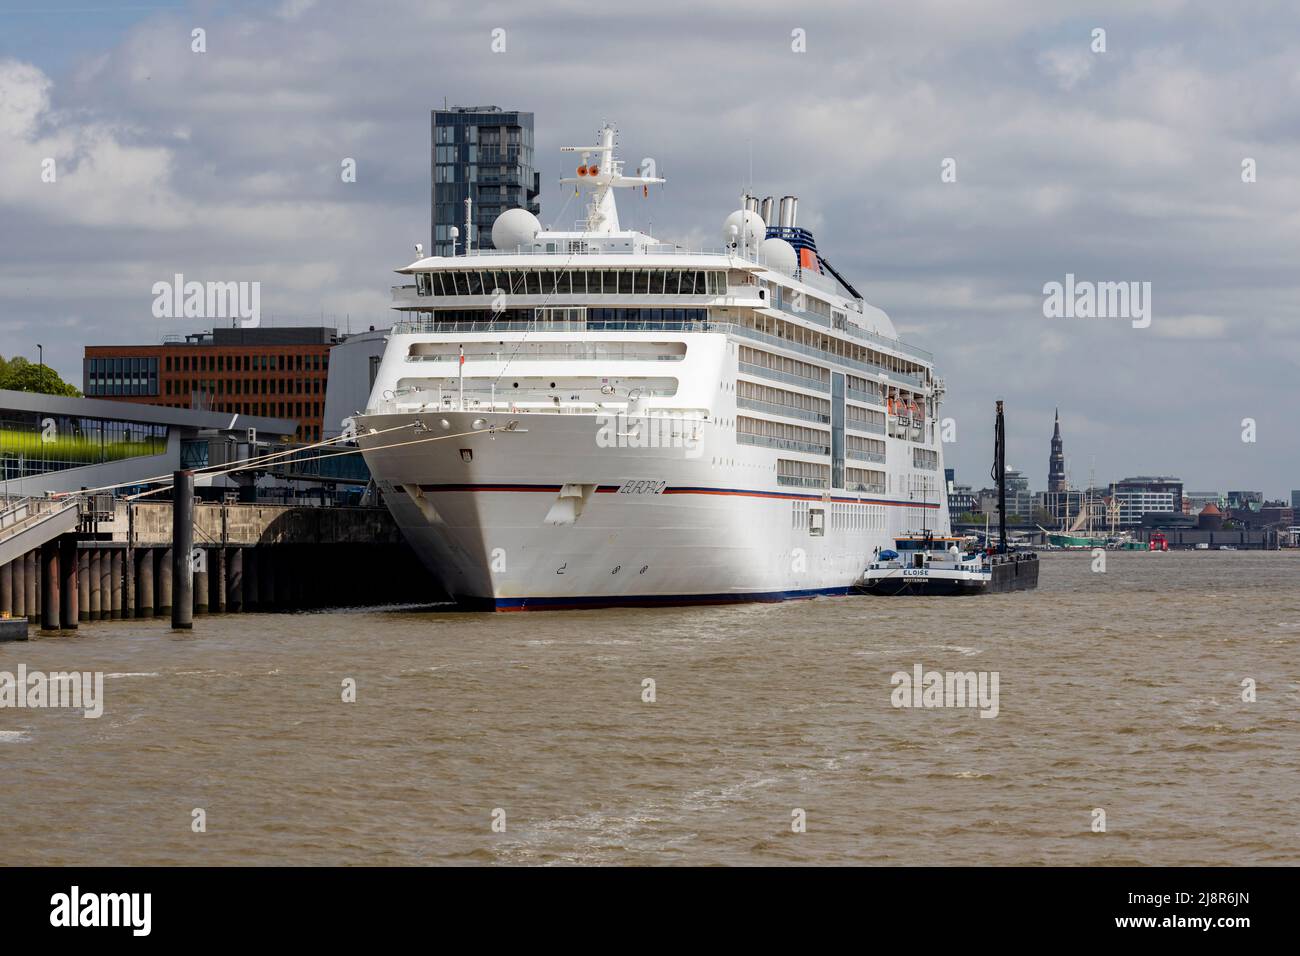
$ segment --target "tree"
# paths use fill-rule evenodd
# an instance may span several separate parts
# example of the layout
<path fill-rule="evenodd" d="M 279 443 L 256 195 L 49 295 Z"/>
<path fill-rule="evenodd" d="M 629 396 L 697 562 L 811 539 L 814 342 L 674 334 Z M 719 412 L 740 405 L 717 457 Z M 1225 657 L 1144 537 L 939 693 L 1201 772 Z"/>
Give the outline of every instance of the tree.
<path fill-rule="evenodd" d="M 0 365 L 0 388 L 28 392 L 74 397 L 80 397 L 81 391 L 62 380 L 54 370 L 45 365 L 34 365 L 22 357 L 16 357 Z"/>

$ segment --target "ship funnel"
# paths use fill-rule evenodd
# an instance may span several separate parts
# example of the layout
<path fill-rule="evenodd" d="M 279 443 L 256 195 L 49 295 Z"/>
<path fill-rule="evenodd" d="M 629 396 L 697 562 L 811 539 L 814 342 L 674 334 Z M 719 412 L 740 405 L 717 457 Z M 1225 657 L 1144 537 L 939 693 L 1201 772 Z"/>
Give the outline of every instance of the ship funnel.
<path fill-rule="evenodd" d="M 790 196 L 784 196 L 780 202 L 780 226 L 786 228 L 793 228 L 796 224 L 798 197 Z"/>
<path fill-rule="evenodd" d="M 759 203 L 758 198 L 748 194 L 747 193 L 744 198 L 744 210 L 751 211 L 757 213 L 758 211 Z"/>
<path fill-rule="evenodd" d="M 770 227 L 776 224 L 773 218 L 773 210 L 774 198 L 770 196 L 763 199 L 761 205 L 761 215 L 766 225 Z"/>

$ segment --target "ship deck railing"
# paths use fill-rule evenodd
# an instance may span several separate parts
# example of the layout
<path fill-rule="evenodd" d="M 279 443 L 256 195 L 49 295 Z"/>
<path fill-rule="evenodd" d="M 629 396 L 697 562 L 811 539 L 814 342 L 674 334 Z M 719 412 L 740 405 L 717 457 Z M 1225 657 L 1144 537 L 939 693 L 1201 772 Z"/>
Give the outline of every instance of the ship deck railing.
<path fill-rule="evenodd" d="M 825 361 L 832 361 L 869 374 L 884 374 L 916 387 L 924 387 L 924 375 L 906 373 L 842 356 L 732 322 L 665 319 L 610 320 L 592 319 L 551 319 L 441 322 L 435 319 L 414 319 L 404 318 L 395 323 L 390 331 L 395 334 L 430 333 L 548 332 L 633 331 L 725 332 L 738 334 L 773 346 L 791 349 Z M 834 330 L 876 345 L 912 355 L 925 361 L 931 361 L 929 352 L 849 324 Z"/>

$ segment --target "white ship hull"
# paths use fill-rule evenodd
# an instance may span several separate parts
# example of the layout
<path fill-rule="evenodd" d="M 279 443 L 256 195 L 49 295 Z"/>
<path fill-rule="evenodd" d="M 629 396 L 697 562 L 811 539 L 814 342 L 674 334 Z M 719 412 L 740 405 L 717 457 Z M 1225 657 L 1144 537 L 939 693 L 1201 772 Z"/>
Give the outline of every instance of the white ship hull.
<path fill-rule="evenodd" d="M 602 424 L 595 416 L 563 414 L 494 415 L 436 411 L 428 415 L 367 415 L 360 422 L 377 433 L 361 439 L 367 461 L 380 483 L 391 512 L 419 557 L 455 599 L 500 610 L 780 600 L 851 592 L 874 548 L 886 547 L 918 517 L 916 503 L 879 496 L 776 487 L 763 450 L 731 446 L 737 465 L 715 465 L 726 432 L 702 435 L 700 448 L 602 448 L 596 440 Z M 475 420 L 500 426 L 517 421 L 516 431 L 434 440 L 440 430 L 453 435 L 472 431 Z M 812 534 L 805 513 L 816 508 L 825 513 L 823 534 Z M 947 525 L 947 512 L 932 504 L 926 510 L 929 526 Z M 429 428 L 428 432 L 388 431 L 414 420 Z M 564 491 L 581 505 L 568 505 L 560 499 Z"/>

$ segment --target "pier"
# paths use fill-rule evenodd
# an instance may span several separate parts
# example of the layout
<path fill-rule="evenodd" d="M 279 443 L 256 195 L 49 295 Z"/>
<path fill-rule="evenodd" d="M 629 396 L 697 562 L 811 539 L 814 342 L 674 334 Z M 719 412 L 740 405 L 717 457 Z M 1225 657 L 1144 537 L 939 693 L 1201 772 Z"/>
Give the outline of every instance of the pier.
<path fill-rule="evenodd" d="M 438 601 L 444 596 L 402 537 L 386 509 L 373 507 L 314 507 L 186 500 L 178 510 L 171 501 L 123 500 L 101 495 L 84 495 L 58 499 L 21 499 L 7 503 L 0 517 L 0 640 L 25 640 L 24 620 L 47 634 L 75 630 L 81 622 L 163 618 L 182 628 L 209 614 L 291 611 Z"/>

